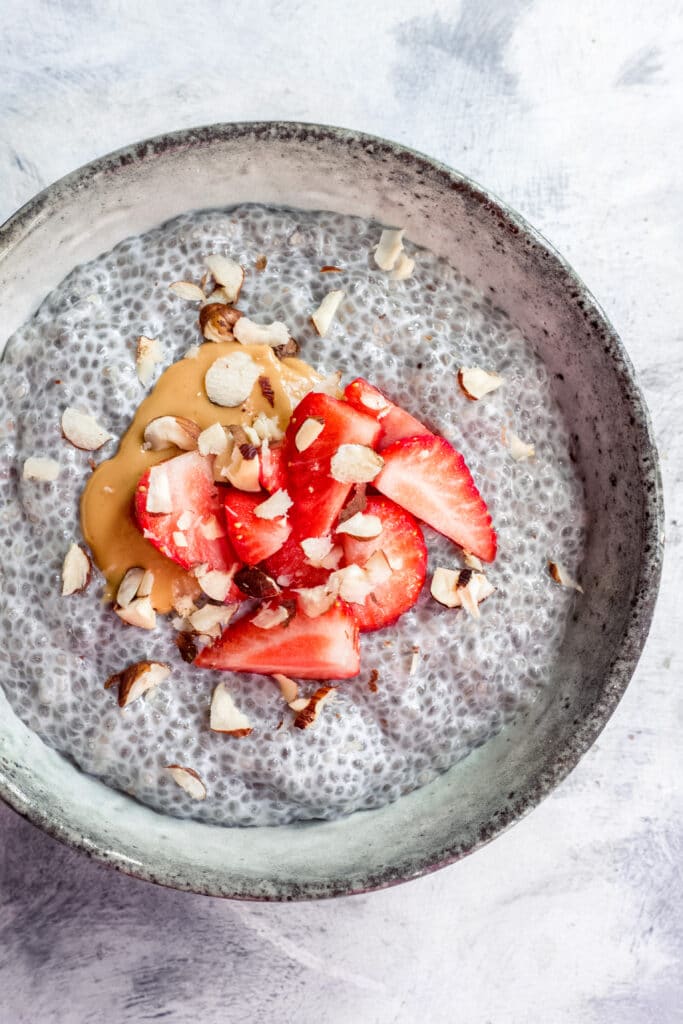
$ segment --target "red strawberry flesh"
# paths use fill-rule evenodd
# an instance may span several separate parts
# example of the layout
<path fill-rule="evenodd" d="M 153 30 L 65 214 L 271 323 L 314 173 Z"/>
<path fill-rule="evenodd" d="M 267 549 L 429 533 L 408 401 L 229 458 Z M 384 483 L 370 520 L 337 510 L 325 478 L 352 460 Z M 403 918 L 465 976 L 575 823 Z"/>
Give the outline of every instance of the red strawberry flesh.
<path fill-rule="evenodd" d="M 256 626 L 246 617 L 227 627 L 216 642 L 199 653 L 193 664 L 204 668 L 265 674 L 281 673 L 304 679 L 346 679 L 357 675 L 360 669 L 360 647 L 358 627 L 352 613 L 340 602 L 336 602 L 326 613 L 312 619 L 300 613 L 295 615 L 285 624 L 269 629 L 263 629 Z"/>
<path fill-rule="evenodd" d="M 287 490 L 286 457 L 284 444 L 275 444 L 267 447 L 263 447 L 260 452 L 260 484 L 269 494 L 281 489 Z"/>
<path fill-rule="evenodd" d="M 310 393 L 302 400 L 294 411 L 286 432 L 285 442 L 287 461 L 288 491 L 294 503 L 290 516 L 296 535 L 302 538 L 322 536 L 329 533 L 349 495 L 352 485 L 336 481 L 330 475 L 331 458 L 342 444 L 357 444 L 373 447 L 380 433 L 380 425 L 370 416 L 356 410 L 348 403 L 321 393 Z M 300 428 L 307 419 L 317 420 L 323 424 L 323 430 L 303 452 L 296 447 L 296 438 Z"/>
<path fill-rule="evenodd" d="M 173 511 L 169 513 L 151 513 L 147 511 L 147 495 L 151 470 L 145 472 L 138 483 L 134 500 L 134 511 L 137 522 L 145 537 L 168 558 L 187 569 L 205 563 L 211 570 L 228 571 L 237 563 L 227 536 L 221 492 L 214 482 L 212 460 L 195 452 L 189 452 L 159 463 L 154 469 L 166 475 Z M 186 512 L 190 521 L 189 525 L 178 526 L 178 521 Z M 212 527 L 216 527 L 224 535 L 211 539 Z"/>
<path fill-rule="evenodd" d="M 298 538 L 291 534 L 284 545 L 276 552 L 264 561 L 264 570 L 284 587 L 294 588 L 299 587 L 307 588 L 317 586 L 324 583 L 329 576 L 331 570 L 313 566 L 307 561 L 307 557 L 302 549 Z"/>
<path fill-rule="evenodd" d="M 226 523 L 230 541 L 237 557 L 247 565 L 252 566 L 273 554 L 283 546 L 291 532 L 291 526 L 286 516 L 270 519 L 264 519 L 256 516 L 256 509 L 268 498 L 265 493 L 256 494 L 243 492 L 230 487 L 224 494 L 224 506 Z"/>
<path fill-rule="evenodd" d="M 372 485 L 383 494 L 467 551 L 487 562 L 493 561 L 496 555 L 497 539 L 486 504 L 478 491 L 463 457 L 444 439 L 433 435 L 398 440 L 383 451 L 384 466 Z"/>
<path fill-rule="evenodd" d="M 349 604 L 362 632 L 379 629 L 392 624 L 416 603 L 425 580 L 427 563 L 427 551 L 420 527 L 413 516 L 385 497 L 369 497 L 364 514 L 378 516 L 384 529 L 377 537 L 365 540 L 354 538 L 347 534 L 340 535 L 346 564 L 354 563 L 363 566 L 374 553 L 381 550 L 392 568 L 392 576 L 370 593 L 363 604 Z"/>
<path fill-rule="evenodd" d="M 422 423 L 410 414 L 387 398 L 382 391 L 361 378 L 356 378 L 345 388 L 345 397 L 352 406 L 362 412 L 375 418 L 382 428 L 377 444 L 377 449 L 381 451 L 395 441 L 406 437 L 423 436 L 430 433 Z"/>

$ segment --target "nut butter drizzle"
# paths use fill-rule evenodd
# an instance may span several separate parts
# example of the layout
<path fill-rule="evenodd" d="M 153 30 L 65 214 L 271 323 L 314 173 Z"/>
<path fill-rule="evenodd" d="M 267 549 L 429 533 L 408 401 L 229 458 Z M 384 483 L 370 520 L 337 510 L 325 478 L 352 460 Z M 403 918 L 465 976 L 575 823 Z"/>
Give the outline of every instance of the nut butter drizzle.
<path fill-rule="evenodd" d="M 181 453 L 179 449 L 152 451 L 144 449 L 144 430 L 150 421 L 164 415 L 183 417 L 193 421 L 203 430 L 217 422 L 226 426 L 234 423 L 249 424 L 258 413 L 277 418 L 283 430 L 297 401 L 322 378 L 304 361 L 294 358 L 279 359 L 267 345 L 250 345 L 247 350 L 259 367 L 260 375 L 271 381 L 273 400 L 267 400 L 257 382 L 248 399 L 238 408 L 226 408 L 212 404 L 207 397 L 204 385 L 205 374 L 215 360 L 245 347 L 235 342 L 201 344 L 195 357 L 186 357 L 171 365 L 161 376 L 150 394 L 140 405 L 114 456 L 100 465 L 91 476 L 83 492 L 80 511 L 83 536 L 106 580 L 104 600 L 113 600 L 120 582 L 129 567 L 138 566 L 154 572 L 154 585 L 151 597 L 154 607 L 161 612 L 169 611 L 180 594 L 198 595 L 199 589 L 195 577 L 165 557 L 145 539 L 133 520 L 131 509 L 138 480 L 149 467 Z"/>

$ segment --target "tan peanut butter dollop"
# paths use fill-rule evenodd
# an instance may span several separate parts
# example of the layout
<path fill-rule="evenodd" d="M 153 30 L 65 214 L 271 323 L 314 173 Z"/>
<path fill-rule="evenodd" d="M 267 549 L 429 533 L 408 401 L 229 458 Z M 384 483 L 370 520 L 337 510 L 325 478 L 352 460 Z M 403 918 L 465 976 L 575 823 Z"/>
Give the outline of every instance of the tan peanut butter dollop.
<path fill-rule="evenodd" d="M 217 422 L 223 424 L 250 424 L 258 413 L 277 418 L 281 428 L 285 429 L 295 404 L 323 378 L 304 361 L 294 358 L 279 359 L 269 346 L 225 342 L 202 344 L 196 356 L 179 360 L 164 372 L 149 395 L 140 405 L 113 458 L 102 463 L 91 476 L 81 498 L 81 523 L 84 538 L 106 580 L 105 600 L 113 600 L 120 582 L 127 570 L 135 565 L 154 572 L 152 603 L 159 612 L 168 612 L 180 594 L 198 595 L 199 589 L 195 578 L 163 555 L 146 540 L 136 525 L 132 513 L 132 504 L 137 484 L 143 473 L 151 466 L 181 453 L 176 447 L 161 451 L 147 450 L 144 446 L 144 430 L 151 421 L 162 416 L 176 416 L 192 420 L 202 431 Z M 265 396 L 270 391 L 256 382 L 248 399 L 235 409 L 214 405 L 207 397 L 204 382 L 206 372 L 214 361 L 237 350 L 248 353 L 258 365 L 261 375 L 269 380 L 272 390 L 272 404 Z"/>

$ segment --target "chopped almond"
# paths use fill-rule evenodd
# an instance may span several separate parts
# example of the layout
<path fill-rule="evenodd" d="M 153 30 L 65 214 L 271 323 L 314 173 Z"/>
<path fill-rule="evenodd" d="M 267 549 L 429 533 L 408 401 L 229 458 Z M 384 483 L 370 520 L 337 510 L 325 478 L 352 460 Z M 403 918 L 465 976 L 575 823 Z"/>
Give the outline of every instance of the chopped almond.
<path fill-rule="evenodd" d="M 136 597 L 126 608 L 115 608 L 116 613 L 122 621 L 129 625 L 144 629 L 151 630 L 156 627 L 156 614 L 152 605 L 149 597 Z"/>
<path fill-rule="evenodd" d="M 223 296 L 215 291 L 202 306 L 199 313 L 199 326 L 205 340 L 217 343 L 235 340 L 233 330 L 235 323 L 244 314 L 223 301 Z"/>
<path fill-rule="evenodd" d="M 199 775 L 194 769 L 176 764 L 170 764 L 165 767 L 177 785 L 181 788 L 193 799 L 200 801 L 205 800 L 207 796 L 207 789 L 203 781 Z"/>
<path fill-rule="evenodd" d="M 271 494 L 269 498 L 262 502 L 254 508 L 254 515 L 259 518 L 267 520 L 272 520 L 286 516 L 289 509 L 293 503 L 286 490 L 280 489 Z"/>
<path fill-rule="evenodd" d="M 211 515 L 201 521 L 198 529 L 207 540 L 214 540 L 226 535 L 226 531 L 217 516 Z"/>
<path fill-rule="evenodd" d="M 259 474 L 260 461 L 256 450 L 252 452 L 247 450 L 248 458 L 243 454 L 243 447 L 235 443 L 228 465 L 221 469 L 221 475 L 240 490 L 256 493 L 261 490 Z"/>
<path fill-rule="evenodd" d="M 458 370 L 457 380 L 463 392 L 469 400 L 475 401 L 496 390 L 505 382 L 499 374 L 486 371 L 478 367 L 464 367 Z"/>
<path fill-rule="evenodd" d="M 373 554 L 363 565 L 363 569 L 370 585 L 373 591 L 391 578 L 393 569 L 382 550 L 377 550 Z"/>
<path fill-rule="evenodd" d="M 116 596 L 116 602 L 120 608 L 127 608 L 138 594 L 140 586 L 145 575 L 145 570 L 140 567 L 131 567 L 125 574 L 118 588 Z"/>
<path fill-rule="evenodd" d="M 276 416 L 267 417 L 262 411 L 255 418 L 251 426 L 259 441 L 278 442 L 284 437 L 284 432 L 280 426 L 279 418 Z"/>
<path fill-rule="evenodd" d="M 44 482 L 52 482 L 57 479 L 60 471 L 60 465 L 56 460 L 49 458 L 37 456 L 33 456 L 26 459 L 23 466 L 22 477 L 25 481 L 31 479 Z"/>
<path fill-rule="evenodd" d="M 483 569 L 483 565 L 479 558 L 466 551 L 463 551 L 463 557 L 466 567 L 481 572 Z"/>
<path fill-rule="evenodd" d="M 293 724 L 295 728 L 303 729 L 310 728 L 317 720 L 324 703 L 334 697 L 337 688 L 329 686 L 322 686 L 313 695 L 307 698 L 299 698 L 289 703 L 290 708 L 296 713 Z"/>
<path fill-rule="evenodd" d="M 245 737 L 253 731 L 250 721 L 237 707 L 231 694 L 224 683 L 219 683 L 213 692 L 210 713 L 210 730 L 239 738 Z"/>
<path fill-rule="evenodd" d="M 150 570 L 145 570 L 145 571 L 138 587 L 137 594 L 140 597 L 148 597 L 151 595 L 154 584 L 154 573 Z"/>
<path fill-rule="evenodd" d="M 293 680 L 285 675 L 276 672 L 273 677 L 279 685 L 283 697 L 286 702 L 290 704 L 298 698 L 298 684 Z"/>
<path fill-rule="evenodd" d="M 367 515 L 361 512 L 357 512 L 339 524 L 336 530 L 337 533 L 345 533 L 355 538 L 366 539 L 377 537 L 382 531 L 382 523 L 379 517 L 371 514 Z"/>
<path fill-rule="evenodd" d="M 158 339 L 150 338 L 143 335 L 137 337 L 136 352 L 136 369 L 138 378 L 143 385 L 147 385 L 151 381 L 154 371 L 155 366 L 163 361 L 163 356 L 161 344 Z"/>
<path fill-rule="evenodd" d="M 112 435 L 107 432 L 93 417 L 71 407 L 67 407 L 62 414 L 61 423 L 62 432 L 65 438 L 76 447 L 83 450 L 92 451 L 97 450 L 112 439 Z"/>
<path fill-rule="evenodd" d="M 274 579 L 263 570 L 255 566 L 250 568 L 245 566 L 236 573 L 234 577 L 235 584 L 246 596 L 260 600 L 268 599 L 279 594 L 280 590 Z"/>
<path fill-rule="evenodd" d="M 277 607 L 264 606 L 251 621 L 254 626 L 265 630 L 269 630 L 288 621 L 290 616 L 286 607 L 282 605 L 275 606 Z"/>
<path fill-rule="evenodd" d="M 318 308 L 311 316 L 311 321 L 316 331 L 321 338 L 326 335 L 339 307 L 345 296 L 344 290 L 333 290 L 325 295 Z"/>
<path fill-rule="evenodd" d="M 210 570 L 196 577 L 202 591 L 211 599 L 220 602 L 225 601 L 231 589 L 233 577 L 233 573 L 219 570 Z"/>
<path fill-rule="evenodd" d="M 90 558 L 79 545 L 72 543 L 64 559 L 62 571 L 62 596 L 67 596 L 84 591 L 89 583 L 92 568 Z"/>
<path fill-rule="evenodd" d="M 260 374 L 260 369 L 248 353 L 238 351 L 215 360 L 206 372 L 205 379 L 205 388 L 209 400 L 216 405 L 233 408 L 239 406 L 249 397 Z"/>
<path fill-rule="evenodd" d="M 169 289 L 177 296 L 188 301 L 203 301 L 206 297 L 204 291 L 197 285 L 187 281 L 178 281 L 170 284 Z"/>
<path fill-rule="evenodd" d="M 335 583 L 339 587 L 338 594 L 345 601 L 362 604 L 366 599 L 373 588 L 373 585 L 363 567 L 352 564 L 334 572 L 330 580 L 334 579 Z"/>
<path fill-rule="evenodd" d="M 185 451 L 197 449 L 197 441 L 201 430 L 196 423 L 184 417 L 172 416 L 162 416 L 151 420 L 147 425 L 144 432 L 144 447 L 149 450 L 160 451 L 175 447 Z"/>
<path fill-rule="evenodd" d="M 228 444 L 228 438 L 224 428 L 218 421 L 212 425 L 201 432 L 198 437 L 197 444 L 200 454 L 204 456 L 222 454 L 226 451 Z"/>
<path fill-rule="evenodd" d="M 243 315 L 234 326 L 233 331 L 235 339 L 244 345 L 256 344 L 267 345 L 276 348 L 287 346 L 290 340 L 289 330 L 284 323 L 276 321 L 270 324 L 258 324 Z"/>
<path fill-rule="evenodd" d="M 227 625 L 235 613 L 237 605 L 214 605 L 208 604 L 188 615 L 189 621 L 195 631 L 213 637 L 217 637 Z"/>
<path fill-rule="evenodd" d="M 244 270 L 240 264 L 224 256 L 216 254 L 206 258 L 205 262 L 214 279 L 223 289 L 227 297 L 228 302 L 233 303 L 237 301 L 244 281 Z"/>
<path fill-rule="evenodd" d="M 315 618 L 325 613 L 334 603 L 337 597 L 337 587 L 329 582 L 315 587 L 295 589 L 298 596 L 298 607 L 308 618 Z"/>
<path fill-rule="evenodd" d="M 393 229 L 384 229 L 381 234 L 380 241 L 375 250 L 374 257 L 375 262 L 379 268 L 385 271 L 391 271 L 396 265 L 403 248 L 403 241 L 404 229 L 397 230 Z"/>
<path fill-rule="evenodd" d="M 554 561 L 548 561 L 548 569 L 552 579 L 560 585 L 567 588 L 574 589 L 580 593 L 584 592 L 582 586 L 571 576 L 563 565 Z"/>
<path fill-rule="evenodd" d="M 358 444 L 341 444 L 332 457 L 330 467 L 330 475 L 340 483 L 361 483 L 370 482 L 378 475 L 384 464 L 384 460 L 371 448 Z"/>
<path fill-rule="evenodd" d="M 462 607 L 474 618 L 479 618 L 480 614 L 478 605 L 493 593 L 495 588 L 490 584 L 483 573 L 477 573 L 469 569 L 451 570 L 439 567 L 434 572 L 431 585 L 431 593 L 435 600 L 449 608 Z"/>
<path fill-rule="evenodd" d="M 517 461 L 534 458 L 535 456 L 535 447 L 521 440 L 516 434 L 509 432 L 507 436 L 510 453 L 513 459 Z"/>
<path fill-rule="evenodd" d="M 324 429 L 324 423 L 317 419 L 309 417 L 302 423 L 297 432 L 295 438 L 295 445 L 298 451 L 302 452 L 308 449 L 313 443 Z"/>
<path fill-rule="evenodd" d="M 403 281 L 411 277 L 415 266 L 415 260 L 407 255 L 405 252 L 401 252 L 399 255 L 394 267 L 389 276 L 393 280 Z"/>
<path fill-rule="evenodd" d="M 149 691 L 161 684 L 170 674 L 170 667 L 163 663 L 147 661 L 142 661 L 129 666 L 124 670 L 109 677 L 105 683 L 105 689 L 118 687 L 118 703 L 121 708 L 126 707 Z"/>
<path fill-rule="evenodd" d="M 343 553 L 341 546 L 335 546 L 330 536 L 306 538 L 300 541 L 300 545 L 306 557 L 306 562 L 315 567 L 333 569 L 337 567 Z"/>

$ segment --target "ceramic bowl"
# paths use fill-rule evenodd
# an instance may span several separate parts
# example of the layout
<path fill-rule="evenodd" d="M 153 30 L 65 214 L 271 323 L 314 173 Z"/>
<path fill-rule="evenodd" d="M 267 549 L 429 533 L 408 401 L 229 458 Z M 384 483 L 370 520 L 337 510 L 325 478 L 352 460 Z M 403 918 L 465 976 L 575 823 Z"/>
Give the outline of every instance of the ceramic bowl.
<path fill-rule="evenodd" d="M 411 879 L 469 854 L 528 812 L 566 776 L 601 731 L 627 686 L 647 635 L 657 591 L 662 553 L 662 499 L 656 452 L 649 418 L 628 358 L 612 326 L 576 274 L 540 235 L 495 197 L 460 174 L 416 152 L 370 136 L 329 127 L 286 123 L 247 123 L 215 126 L 153 138 L 91 163 L 45 190 L 17 213 L 0 231 L 0 305 L 3 336 L 9 336 L 74 266 L 182 212 L 250 201 L 340 211 L 406 227 L 409 239 L 444 255 L 496 301 L 538 350 L 554 378 L 556 394 L 571 428 L 574 454 L 584 479 L 591 526 L 581 575 L 586 590 L 570 621 L 551 687 L 504 732 L 432 783 L 378 811 L 360 812 L 339 820 L 273 828 L 223 828 L 165 817 L 108 788 L 48 748 L 15 717 L 0 689 L 0 793 L 16 810 L 55 837 L 132 875 L 194 892 L 251 899 L 299 899 L 364 891 Z"/>

